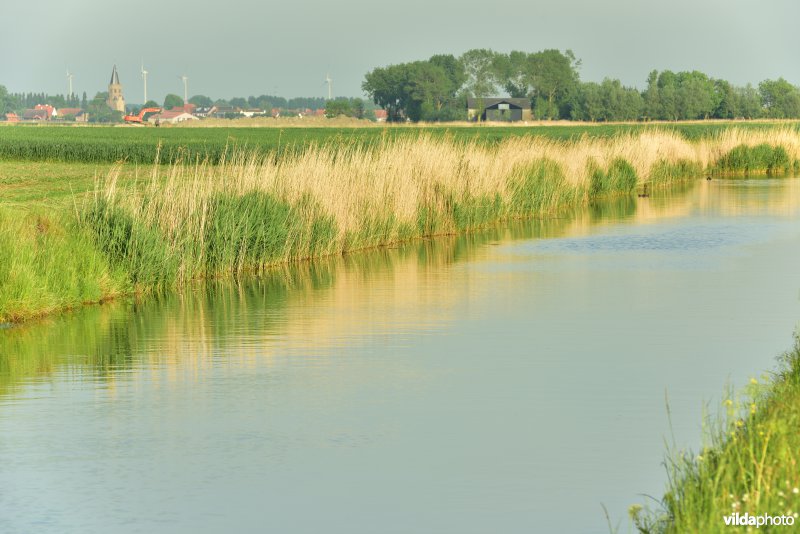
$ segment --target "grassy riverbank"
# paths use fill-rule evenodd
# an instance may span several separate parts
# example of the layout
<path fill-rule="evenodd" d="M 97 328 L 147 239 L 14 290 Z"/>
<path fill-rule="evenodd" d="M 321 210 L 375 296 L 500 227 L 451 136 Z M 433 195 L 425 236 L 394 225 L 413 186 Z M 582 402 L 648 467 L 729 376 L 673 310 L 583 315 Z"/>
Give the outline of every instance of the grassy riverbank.
<path fill-rule="evenodd" d="M 749 387 L 740 397 L 731 395 L 725 400 L 721 414 L 708 430 L 708 445 L 698 454 L 672 453 L 667 462 L 669 481 L 661 509 L 654 511 L 635 506 L 631 508 L 631 515 L 639 531 L 646 534 L 698 532 L 709 533 L 728 531 L 723 518 L 732 514 L 755 516 L 791 517 L 796 525 L 800 525 L 800 434 L 797 430 L 800 426 L 800 337 L 796 337 L 795 347 L 784 355 L 780 371 L 763 383 L 753 378 Z M 760 531 L 773 532 L 793 528 L 785 526 L 762 527 Z"/>
<path fill-rule="evenodd" d="M 230 148 L 217 157 L 202 160 L 189 154 L 166 165 L 135 166 L 120 164 L 83 187 L 58 187 L 59 203 L 26 201 L 26 194 L 0 206 L 0 321 L 15 321 L 120 295 L 170 288 L 191 280 L 260 271 L 272 265 L 353 251 L 429 236 L 464 232 L 513 218 L 548 217 L 563 209 L 587 204 L 603 196 L 634 195 L 647 184 L 654 188 L 706 173 L 783 172 L 796 168 L 800 159 L 800 134 L 792 128 L 738 130 L 730 128 L 693 141 L 673 131 L 648 130 L 638 133 L 564 141 L 540 136 L 510 136 L 492 143 L 418 131 L 416 135 L 384 136 L 369 144 L 346 138 L 285 153 Z"/>

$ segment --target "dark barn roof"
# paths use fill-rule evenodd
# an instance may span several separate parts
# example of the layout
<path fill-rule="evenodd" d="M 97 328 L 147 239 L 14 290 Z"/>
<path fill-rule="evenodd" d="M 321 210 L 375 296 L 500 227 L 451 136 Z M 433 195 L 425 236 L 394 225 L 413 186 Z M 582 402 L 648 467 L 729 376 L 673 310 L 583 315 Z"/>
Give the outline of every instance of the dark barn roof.
<path fill-rule="evenodd" d="M 488 98 L 467 98 L 467 105 L 468 109 L 479 109 L 477 108 L 485 109 L 494 107 L 502 103 L 506 103 L 517 108 L 524 109 L 530 109 L 531 106 L 529 98 L 510 98 L 512 97 L 503 98 L 494 97 Z"/>

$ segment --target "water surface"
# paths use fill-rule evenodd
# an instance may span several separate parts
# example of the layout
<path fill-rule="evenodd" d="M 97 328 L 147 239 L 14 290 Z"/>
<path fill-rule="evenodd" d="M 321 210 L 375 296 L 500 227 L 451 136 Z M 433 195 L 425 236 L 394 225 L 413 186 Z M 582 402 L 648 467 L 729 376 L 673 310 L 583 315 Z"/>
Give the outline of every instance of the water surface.
<path fill-rule="evenodd" d="M 224 532 L 365 533 L 608 532 L 601 504 L 606 506 L 615 522 L 625 517 L 627 506 L 664 493 L 664 439 L 695 450 L 700 445 L 702 406 L 719 404 L 727 381 L 738 386 L 776 365 L 775 357 L 789 346 L 800 315 L 800 179 L 705 180 L 645 199 L 618 199 L 548 221 L 529 221 L 456 238 L 444 238 L 283 269 L 255 280 L 219 283 L 141 302 L 119 302 L 0 332 L 0 532 L 75 533 Z M 672 431 L 667 420 L 665 397 L 672 412 Z"/>

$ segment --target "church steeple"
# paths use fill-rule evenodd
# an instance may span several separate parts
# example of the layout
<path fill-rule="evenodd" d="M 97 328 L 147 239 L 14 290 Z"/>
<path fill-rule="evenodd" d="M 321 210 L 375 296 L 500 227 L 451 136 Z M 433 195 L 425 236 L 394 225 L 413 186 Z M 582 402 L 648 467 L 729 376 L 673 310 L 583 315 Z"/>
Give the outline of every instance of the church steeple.
<path fill-rule="evenodd" d="M 110 85 L 120 85 L 119 79 L 116 66 L 115 64 L 113 67 L 111 78 Z"/>
<path fill-rule="evenodd" d="M 108 88 L 108 98 L 106 102 L 111 109 L 125 113 L 125 105 L 122 93 L 122 86 L 120 82 L 116 66 L 115 64 L 112 71 L 111 79 Z"/>

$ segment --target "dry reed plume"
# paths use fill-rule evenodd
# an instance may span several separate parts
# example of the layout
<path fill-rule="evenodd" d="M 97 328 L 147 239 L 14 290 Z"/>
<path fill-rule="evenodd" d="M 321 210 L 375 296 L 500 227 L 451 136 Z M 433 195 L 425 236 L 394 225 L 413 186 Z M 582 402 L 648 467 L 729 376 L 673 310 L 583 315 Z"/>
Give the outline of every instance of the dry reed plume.
<path fill-rule="evenodd" d="M 585 199 L 594 167 L 606 171 L 615 160 L 624 160 L 633 168 L 640 183 L 647 183 L 658 164 L 692 163 L 700 172 L 712 168 L 722 156 L 738 146 L 756 146 L 764 143 L 785 148 L 792 160 L 800 160 L 800 134 L 787 128 L 761 131 L 727 130 L 714 137 L 692 142 L 673 132 L 660 131 L 626 135 L 606 139 L 585 137 L 576 141 L 561 141 L 538 137 L 516 137 L 506 139 L 494 146 L 474 142 L 434 139 L 429 135 L 385 141 L 376 147 L 344 143 L 313 147 L 292 158 L 278 161 L 275 156 L 235 151 L 217 166 L 202 162 L 178 163 L 170 167 L 165 181 L 156 168 L 147 186 L 125 191 L 125 199 L 117 198 L 116 181 L 112 175 L 105 185 L 104 195 L 108 201 L 121 201 L 138 215 L 168 232 L 194 217 L 200 225 L 209 198 L 222 193 L 240 195 L 251 192 L 266 193 L 293 205 L 301 204 L 303 199 L 336 221 L 340 236 L 350 232 L 357 232 L 365 219 L 380 220 L 392 215 L 399 222 L 414 224 L 421 207 L 441 203 L 443 191 L 455 199 L 490 197 L 498 195 L 506 205 L 512 202 L 515 178 L 545 160 L 554 163 L 565 179 L 565 186 L 577 191 L 576 198 Z"/>

